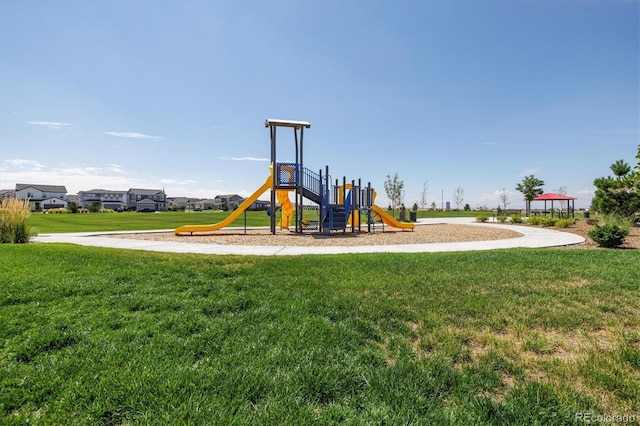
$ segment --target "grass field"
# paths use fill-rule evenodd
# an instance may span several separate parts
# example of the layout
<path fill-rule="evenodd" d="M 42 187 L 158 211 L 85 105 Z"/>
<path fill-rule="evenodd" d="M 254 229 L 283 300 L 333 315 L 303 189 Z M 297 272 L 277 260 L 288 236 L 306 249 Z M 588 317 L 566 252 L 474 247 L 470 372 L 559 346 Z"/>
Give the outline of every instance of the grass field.
<path fill-rule="evenodd" d="M 433 424 L 456 425 L 485 424 L 574 424 L 586 415 L 633 416 L 640 422 L 640 260 L 637 250 L 514 250 L 461 253 L 307 256 L 286 258 L 180 255 L 126 251 L 55 244 L 0 245 L 0 424 Z"/>
<path fill-rule="evenodd" d="M 137 212 L 115 213 L 67 214 L 45 214 L 35 213 L 30 216 L 27 223 L 35 232 L 40 233 L 111 231 L 174 229 L 183 225 L 204 225 L 220 222 L 228 216 L 231 212 L 215 211 L 204 211 L 200 212 L 187 212 L 135 213 Z M 247 211 L 246 216 L 246 226 L 269 226 L 270 220 L 265 211 Z M 473 217 L 478 216 L 478 212 L 426 212 L 419 212 L 418 217 L 455 217 L 462 216 Z M 231 225 L 241 227 L 245 225 L 245 217 L 244 213 Z M 314 212 L 305 212 L 305 217 L 312 217 Z M 395 211 L 396 219 L 399 213 Z M 279 221 L 279 213 L 276 217 Z M 366 221 L 364 215 L 362 221 Z"/>

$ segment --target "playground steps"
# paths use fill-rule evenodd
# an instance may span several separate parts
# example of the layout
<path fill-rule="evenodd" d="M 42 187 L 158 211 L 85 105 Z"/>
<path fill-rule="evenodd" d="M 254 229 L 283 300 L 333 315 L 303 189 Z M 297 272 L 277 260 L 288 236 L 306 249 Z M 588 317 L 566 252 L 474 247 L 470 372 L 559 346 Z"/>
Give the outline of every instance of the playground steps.
<path fill-rule="evenodd" d="M 318 194 L 317 192 L 310 189 L 306 187 L 302 187 L 302 195 L 306 198 L 312 201 L 317 204 L 321 205 L 322 203 L 322 195 Z"/>
<path fill-rule="evenodd" d="M 347 225 L 347 215 L 346 208 L 342 205 L 332 204 L 328 206 L 328 213 L 323 219 L 323 227 L 326 231 L 345 230 Z"/>

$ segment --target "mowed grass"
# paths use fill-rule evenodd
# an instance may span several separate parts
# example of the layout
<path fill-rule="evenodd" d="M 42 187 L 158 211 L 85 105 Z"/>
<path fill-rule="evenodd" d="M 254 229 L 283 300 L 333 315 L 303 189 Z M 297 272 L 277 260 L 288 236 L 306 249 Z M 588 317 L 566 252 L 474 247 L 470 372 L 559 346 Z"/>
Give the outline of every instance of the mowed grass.
<path fill-rule="evenodd" d="M 27 224 L 37 233 L 88 232 L 174 229 L 184 225 L 203 225 L 217 223 L 227 218 L 232 212 L 216 211 L 209 210 L 200 212 L 170 212 L 148 213 L 129 212 L 121 213 L 52 214 L 33 213 L 28 219 Z M 270 218 L 265 211 L 246 211 L 246 226 L 270 226 Z M 477 216 L 479 212 L 445 212 L 419 211 L 417 217 L 440 217 Z M 243 227 L 245 223 L 245 211 L 230 226 Z M 317 218 L 317 213 L 313 211 L 305 211 L 303 217 L 313 219 Z M 362 224 L 366 225 L 366 215 L 362 214 Z M 280 211 L 275 214 L 279 227 Z M 397 219 L 400 213 L 396 211 L 394 215 Z M 405 217 L 409 218 L 408 211 Z"/>
<path fill-rule="evenodd" d="M 228 217 L 231 212 L 215 211 L 205 211 L 201 212 L 169 212 L 147 213 L 130 212 L 118 213 L 52 214 L 32 214 L 26 223 L 38 233 L 87 232 L 174 229 L 183 225 L 213 224 L 221 221 Z M 246 211 L 246 226 L 269 226 L 270 220 L 265 211 Z M 231 225 L 241 227 L 245 225 L 245 217 L 244 213 Z"/>
<path fill-rule="evenodd" d="M 460 253 L 269 257 L 176 255 L 50 244 L 0 245 L 0 424 L 368 424 L 571 424 L 579 413 L 639 415 L 640 404 L 640 258 L 634 250 L 518 250 Z"/>

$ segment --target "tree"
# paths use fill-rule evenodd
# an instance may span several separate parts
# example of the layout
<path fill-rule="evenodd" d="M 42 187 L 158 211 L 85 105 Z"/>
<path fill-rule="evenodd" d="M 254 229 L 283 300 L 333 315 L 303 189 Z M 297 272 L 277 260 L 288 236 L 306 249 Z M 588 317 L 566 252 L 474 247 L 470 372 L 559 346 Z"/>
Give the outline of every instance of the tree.
<path fill-rule="evenodd" d="M 420 205 L 423 208 L 421 209 L 425 209 L 427 204 L 427 200 L 428 186 L 428 181 L 424 181 L 423 184 L 421 196 Z"/>
<path fill-rule="evenodd" d="M 640 196 L 640 144 L 638 147 L 638 152 L 636 156 L 637 159 L 639 160 L 637 165 L 636 165 L 635 169 L 631 174 L 629 179 L 631 184 L 632 190 L 636 195 Z"/>
<path fill-rule="evenodd" d="M 457 187 L 453 194 L 454 201 L 456 205 L 456 208 L 459 212 L 460 208 L 460 204 L 462 204 L 464 200 L 464 191 L 462 187 Z"/>
<path fill-rule="evenodd" d="M 78 207 L 77 203 L 72 201 L 73 202 L 69 202 L 67 206 L 67 209 L 69 213 L 78 213 Z"/>
<path fill-rule="evenodd" d="M 631 168 L 625 161 L 620 159 L 613 163 L 610 167 L 612 171 L 618 180 L 620 180 L 625 176 L 630 173 L 631 169 Z"/>
<path fill-rule="evenodd" d="M 560 195 L 564 195 L 566 196 L 568 192 L 566 186 L 560 186 L 558 189 L 554 190 L 555 193 Z"/>
<path fill-rule="evenodd" d="M 526 215 L 530 217 L 530 205 L 532 200 L 537 196 L 543 194 L 542 186 L 544 185 L 544 181 L 538 179 L 533 175 L 526 176 L 521 183 L 518 183 L 515 188 L 519 192 L 523 193 L 526 204 Z"/>
<path fill-rule="evenodd" d="M 604 214 L 609 214 L 613 213 L 627 217 L 633 215 L 640 210 L 640 192 L 638 182 L 637 171 L 631 172 L 631 168 L 627 163 L 622 160 L 616 160 L 610 167 L 615 176 L 602 177 L 594 179 L 594 185 L 597 188 L 591 203 L 591 209 Z M 640 162 L 636 169 L 640 171 Z"/>
<path fill-rule="evenodd" d="M 385 192 L 388 198 L 391 203 L 392 210 L 395 210 L 399 205 L 403 204 L 404 194 L 404 182 L 399 179 L 397 171 L 392 178 L 390 175 L 387 175 L 384 185 Z"/>
<path fill-rule="evenodd" d="M 508 204 L 510 204 L 509 197 L 509 193 L 504 187 L 503 190 L 499 192 L 499 197 L 501 201 L 503 206 L 503 210 L 506 210 Z"/>

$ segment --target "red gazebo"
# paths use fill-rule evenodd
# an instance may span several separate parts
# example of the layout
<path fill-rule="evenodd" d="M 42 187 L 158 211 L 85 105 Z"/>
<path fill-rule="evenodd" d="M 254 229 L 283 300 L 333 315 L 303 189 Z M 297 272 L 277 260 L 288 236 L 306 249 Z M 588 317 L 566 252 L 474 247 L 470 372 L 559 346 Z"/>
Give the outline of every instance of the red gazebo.
<path fill-rule="evenodd" d="M 567 213 L 571 212 L 572 217 L 575 217 L 575 201 L 577 198 L 565 195 L 558 194 L 552 193 L 544 193 L 540 195 L 535 197 L 534 197 L 532 201 L 545 201 L 545 206 L 544 210 L 547 211 L 547 201 L 551 201 L 551 215 L 553 218 L 553 201 L 560 201 L 562 206 L 562 201 L 567 201 Z M 571 202 L 571 207 L 569 206 Z"/>

